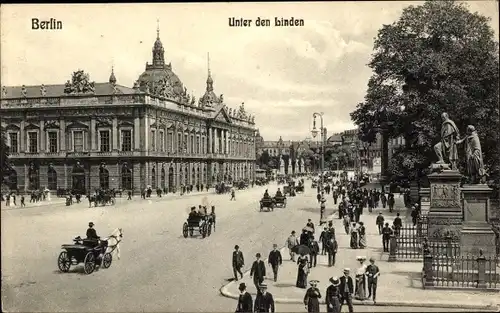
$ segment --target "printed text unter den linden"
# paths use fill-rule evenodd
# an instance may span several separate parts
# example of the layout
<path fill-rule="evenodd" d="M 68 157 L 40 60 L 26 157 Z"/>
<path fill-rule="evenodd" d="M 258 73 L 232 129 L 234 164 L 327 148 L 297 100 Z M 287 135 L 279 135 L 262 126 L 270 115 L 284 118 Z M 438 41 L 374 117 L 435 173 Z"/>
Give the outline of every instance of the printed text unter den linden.
<path fill-rule="evenodd" d="M 272 27 L 270 26 L 279 27 L 291 27 L 304 26 L 304 20 L 299 18 L 292 17 L 290 18 L 276 17 L 275 16 L 273 20 L 259 17 L 255 20 L 238 17 L 229 17 L 229 27 L 250 27 L 254 26 L 259 27 Z"/>

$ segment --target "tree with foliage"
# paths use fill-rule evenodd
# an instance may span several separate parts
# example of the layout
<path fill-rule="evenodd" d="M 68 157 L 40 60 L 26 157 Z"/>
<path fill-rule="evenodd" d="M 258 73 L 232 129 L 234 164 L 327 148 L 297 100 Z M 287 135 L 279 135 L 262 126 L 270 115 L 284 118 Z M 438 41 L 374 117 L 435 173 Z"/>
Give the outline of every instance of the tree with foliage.
<path fill-rule="evenodd" d="M 494 32 L 488 24 L 488 18 L 469 11 L 466 4 L 449 1 L 428 1 L 419 6 L 410 6 L 404 9 L 399 20 L 380 29 L 374 45 L 374 51 L 370 65 L 374 72 L 368 83 L 368 89 L 364 100 L 350 116 L 359 127 L 361 140 L 375 143 L 377 133 L 382 125 L 390 139 L 403 136 L 406 142 L 404 147 L 395 153 L 389 167 L 394 175 L 415 179 L 424 175 L 429 165 L 437 159 L 432 147 L 440 139 L 441 114 L 446 111 L 459 128 L 463 137 L 467 125 L 474 125 L 478 131 L 482 145 L 485 165 L 490 174 L 499 177 L 500 166 L 498 157 L 500 153 L 498 92 L 499 76 L 498 43 L 494 41 Z M 459 146 L 459 154 L 462 160 L 461 168 L 463 173 L 463 150 Z"/>
<path fill-rule="evenodd" d="M 288 175 L 288 170 L 290 159 L 290 155 L 285 154 L 281 156 L 281 157 L 283 161 L 285 174 Z"/>

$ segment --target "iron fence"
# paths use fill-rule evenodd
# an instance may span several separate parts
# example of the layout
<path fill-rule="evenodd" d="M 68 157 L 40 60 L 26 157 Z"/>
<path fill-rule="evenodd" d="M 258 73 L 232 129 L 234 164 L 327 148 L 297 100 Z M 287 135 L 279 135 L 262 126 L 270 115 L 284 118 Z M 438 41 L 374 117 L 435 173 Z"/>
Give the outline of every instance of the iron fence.
<path fill-rule="evenodd" d="M 390 244 L 389 254 L 390 252 L 389 259 L 392 261 L 400 260 L 401 261 L 405 260 L 414 261 L 421 261 L 423 256 L 423 242 L 428 233 L 428 220 L 427 216 L 422 216 L 417 221 L 416 225 L 410 224 L 405 224 L 397 231 L 393 237 L 394 244 Z"/>
<path fill-rule="evenodd" d="M 483 256 L 481 251 L 479 256 L 465 255 L 454 255 L 456 256 L 426 254 L 424 257 L 424 266 L 422 280 L 423 288 L 440 288 L 451 289 L 462 288 L 492 290 L 500 290 L 500 285 L 499 258 L 491 256 L 487 257 Z"/>

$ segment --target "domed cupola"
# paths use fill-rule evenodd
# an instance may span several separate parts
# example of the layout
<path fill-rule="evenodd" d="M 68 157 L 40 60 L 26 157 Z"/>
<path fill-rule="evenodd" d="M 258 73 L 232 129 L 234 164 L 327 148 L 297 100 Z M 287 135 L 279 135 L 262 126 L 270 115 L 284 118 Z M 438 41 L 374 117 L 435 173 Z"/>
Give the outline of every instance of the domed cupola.
<path fill-rule="evenodd" d="M 113 84 L 114 85 L 116 84 L 117 80 L 114 73 L 114 67 L 112 67 L 112 69 L 111 74 L 109 78 L 109 83 Z"/>
<path fill-rule="evenodd" d="M 186 91 L 182 83 L 176 74 L 172 70 L 172 64 L 165 64 L 164 54 L 165 50 L 159 36 L 159 27 L 158 25 L 156 40 L 154 43 L 152 51 L 152 64 L 146 63 L 146 70 L 139 76 L 138 81 L 139 87 L 141 91 L 149 93 L 153 95 L 181 102 L 187 99 Z"/>

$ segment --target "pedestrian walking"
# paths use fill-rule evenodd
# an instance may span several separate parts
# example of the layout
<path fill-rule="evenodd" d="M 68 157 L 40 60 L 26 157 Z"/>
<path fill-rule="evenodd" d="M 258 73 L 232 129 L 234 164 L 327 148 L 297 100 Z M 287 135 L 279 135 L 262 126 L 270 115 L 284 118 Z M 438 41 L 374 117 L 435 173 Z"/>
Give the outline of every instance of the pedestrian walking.
<path fill-rule="evenodd" d="M 310 248 L 310 260 L 309 267 L 316 267 L 317 263 L 317 256 L 319 252 L 319 246 L 317 241 L 315 239 L 314 241 L 314 236 L 311 236 L 309 248 Z"/>
<path fill-rule="evenodd" d="M 128 190 L 130 191 L 127 192 L 128 196 L 127 200 L 132 200 L 132 191 Z"/>
<path fill-rule="evenodd" d="M 356 279 L 355 298 L 358 300 L 365 300 L 366 298 L 366 288 L 367 284 L 366 277 L 367 266 L 365 265 L 366 257 L 362 256 L 358 256 L 357 259 L 360 263 L 360 265 L 356 272 Z"/>
<path fill-rule="evenodd" d="M 233 189 L 231 189 L 231 196 L 230 201 L 235 200 L 236 200 L 235 197 L 235 190 Z"/>
<path fill-rule="evenodd" d="M 21 195 L 20 202 L 21 207 L 25 207 L 25 198 L 26 197 L 22 196 Z"/>
<path fill-rule="evenodd" d="M 416 207 L 414 206 L 412 206 L 412 210 L 411 215 L 413 226 L 416 226 L 417 225 L 417 221 L 419 216 L 419 213 Z"/>
<path fill-rule="evenodd" d="M 319 239 L 319 240 L 321 243 L 322 244 L 321 255 L 325 255 L 326 253 L 326 248 L 328 240 L 328 236 L 327 227 L 324 227 L 324 229 L 321 233 Z"/>
<path fill-rule="evenodd" d="M 364 249 L 367 245 L 366 236 L 366 229 L 363 222 L 359 222 L 358 234 L 359 236 L 359 247 L 360 249 Z"/>
<path fill-rule="evenodd" d="M 375 265 L 375 260 L 372 256 L 372 258 L 370 258 L 370 265 L 367 266 L 366 272 L 368 284 L 368 298 L 372 297 L 373 295 L 373 299 L 374 305 L 376 302 L 376 294 L 378 278 L 380 274 L 380 271 L 377 265 Z"/>
<path fill-rule="evenodd" d="M 275 306 L 273 297 L 271 293 L 267 292 L 267 284 L 262 283 L 259 287 L 260 288 L 258 293 L 256 297 L 254 306 L 255 312 L 275 312 Z"/>
<path fill-rule="evenodd" d="M 339 285 L 340 293 L 340 303 L 341 309 L 345 302 L 346 303 L 347 303 L 349 311 L 351 313 L 353 312 L 352 296 L 354 292 L 354 288 L 353 279 L 349 276 L 350 272 L 350 268 L 345 268 L 344 270 L 344 274 L 345 275 L 340 278 L 340 287 Z"/>
<path fill-rule="evenodd" d="M 387 204 L 387 198 L 385 194 L 386 193 L 382 191 L 381 196 L 381 200 L 383 208 L 385 209 Z"/>
<path fill-rule="evenodd" d="M 277 248 L 277 244 L 273 244 L 273 250 L 269 253 L 268 262 L 271 266 L 273 271 L 274 277 L 274 282 L 278 281 L 277 280 L 279 266 L 283 265 L 282 264 L 282 257 L 280 252 Z"/>
<path fill-rule="evenodd" d="M 292 231 L 290 236 L 287 238 L 286 245 L 288 247 L 291 261 L 295 262 L 295 253 L 292 251 L 294 247 L 298 245 L 299 243 L 299 242 L 296 236 L 296 232 L 294 231 Z"/>
<path fill-rule="evenodd" d="M 259 290 L 259 286 L 261 285 L 264 280 L 266 276 L 266 268 L 264 263 L 261 259 L 261 255 L 262 254 L 258 253 L 256 255 L 256 259 L 253 263 L 251 269 L 250 275 L 251 279 L 253 276 L 253 281 L 257 291 Z"/>
<path fill-rule="evenodd" d="M 383 250 L 385 252 L 389 252 L 389 245 L 390 237 L 393 233 L 392 229 L 389 227 L 389 223 L 385 223 L 385 226 L 382 231 Z"/>
<path fill-rule="evenodd" d="M 312 229 L 312 234 L 316 233 L 315 232 L 315 228 L 314 224 L 311 219 L 308 219 L 308 223 L 307 221 L 306 226 Z"/>
<path fill-rule="evenodd" d="M 389 212 L 391 212 L 392 213 L 394 208 L 395 202 L 394 194 L 393 193 L 389 193 L 389 194 L 388 198 L 387 203 L 389 207 Z"/>
<path fill-rule="evenodd" d="M 241 269 L 244 265 L 244 260 L 243 253 L 239 250 L 239 246 L 235 245 L 232 257 L 233 274 L 236 282 L 238 279 L 238 275 L 236 274 L 240 274 L 242 279 L 243 278 L 243 274 L 241 270 Z"/>
<path fill-rule="evenodd" d="M 402 227 L 402 221 L 400 217 L 400 213 L 397 213 L 397 215 L 393 222 L 394 227 L 395 231 L 396 232 L 394 232 L 396 236 L 399 236 L 400 230 Z"/>
<path fill-rule="evenodd" d="M 319 313 L 320 311 L 319 299 L 321 298 L 321 294 L 316 285 L 320 282 L 317 280 L 311 280 L 309 283 L 311 287 L 307 289 L 306 293 L 304 297 L 304 304 L 307 311 L 307 312 L 314 313 Z"/>
<path fill-rule="evenodd" d="M 335 266 L 337 249 L 338 249 L 338 244 L 335 238 L 333 237 L 329 239 L 327 247 L 328 259 L 328 267 Z"/>
<path fill-rule="evenodd" d="M 340 284 L 340 280 L 336 277 L 331 277 L 329 280 L 331 284 L 326 290 L 326 296 L 325 300 L 327 309 L 327 312 L 340 313 L 341 311 L 340 296 L 340 292 L 339 288 Z"/>
<path fill-rule="evenodd" d="M 376 224 L 378 228 L 379 234 L 379 235 L 382 234 L 382 231 L 384 224 L 385 219 L 384 218 L 382 214 L 382 212 L 380 212 L 376 219 Z"/>
<path fill-rule="evenodd" d="M 297 277 L 296 283 L 296 287 L 300 288 L 305 289 L 307 285 L 307 279 L 309 272 L 309 268 L 307 263 L 307 257 L 299 257 L 298 264 L 299 262 Z"/>
<path fill-rule="evenodd" d="M 235 312 L 253 313 L 253 300 L 251 295 L 246 290 L 246 284 L 244 283 L 240 283 L 239 288 L 240 293 L 237 307 Z"/>

